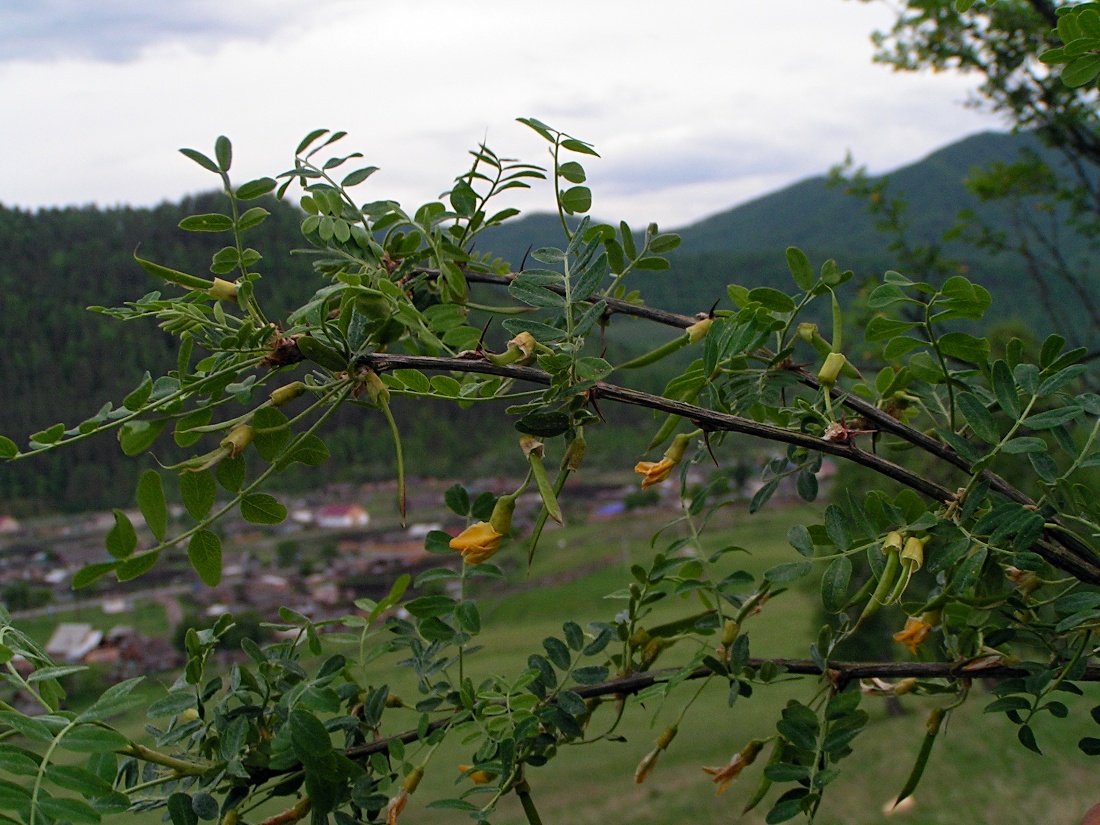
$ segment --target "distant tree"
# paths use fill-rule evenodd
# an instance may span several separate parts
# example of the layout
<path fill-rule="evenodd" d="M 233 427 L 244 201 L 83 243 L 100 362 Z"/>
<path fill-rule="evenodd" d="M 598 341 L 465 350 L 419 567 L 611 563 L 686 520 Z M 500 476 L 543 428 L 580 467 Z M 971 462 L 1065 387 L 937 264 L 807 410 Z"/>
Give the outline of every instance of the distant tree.
<path fill-rule="evenodd" d="M 0 600 L 9 611 L 20 611 L 45 606 L 52 600 L 52 592 L 49 588 L 41 587 L 33 587 L 23 580 L 18 580 L 4 586 L 0 594 Z"/>
<path fill-rule="evenodd" d="M 276 547 L 276 566 L 280 568 L 287 568 L 292 566 L 297 562 L 299 555 L 299 548 L 297 542 L 291 540 L 279 541 Z"/>
<path fill-rule="evenodd" d="M 1037 136 L 1037 150 L 1023 150 L 1017 162 L 997 162 L 971 173 L 967 186 L 983 203 L 999 205 L 1003 219 L 994 225 L 973 210 L 964 210 L 949 238 L 960 238 L 995 255 L 1010 253 L 1022 261 L 1038 300 L 1050 320 L 1073 343 L 1100 349 L 1100 271 L 1096 263 L 1100 249 L 1100 121 L 1095 84 L 1090 81 L 1066 83 L 1039 56 L 1082 34 L 1059 19 L 1078 4 L 1061 0 L 1004 0 L 975 3 L 963 13 L 955 0 L 909 0 L 898 5 L 897 20 L 890 31 L 876 33 L 874 40 L 879 49 L 876 59 L 901 71 L 954 71 L 978 77 L 979 83 L 969 105 L 997 114 L 1014 130 Z M 878 196 L 871 208 L 883 217 L 883 226 L 902 238 L 904 199 Z M 940 249 L 934 244 L 915 251 L 926 258 L 919 267 L 932 270 L 938 265 Z M 1092 319 L 1088 325 L 1068 323 L 1068 303 Z"/>

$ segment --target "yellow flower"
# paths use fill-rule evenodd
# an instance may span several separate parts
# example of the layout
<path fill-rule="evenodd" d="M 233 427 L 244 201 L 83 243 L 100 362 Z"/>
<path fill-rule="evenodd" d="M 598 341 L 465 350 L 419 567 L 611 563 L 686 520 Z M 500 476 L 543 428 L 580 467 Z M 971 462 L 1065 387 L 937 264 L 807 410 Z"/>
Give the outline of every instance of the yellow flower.
<path fill-rule="evenodd" d="M 903 644 L 915 655 L 918 647 L 929 635 L 932 629 L 932 625 L 916 617 L 909 617 L 903 630 L 893 635 L 894 640 Z"/>
<path fill-rule="evenodd" d="M 499 549 L 504 535 L 499 532 L 488 522 L 479 522 L 468 527 L 450 541 L 449 548 L 461 552 L 464 563 L 474 565 L 479 564 L 491 558 Z"/>
<path fill-rule="evenodd" d="M 641 461 L 636 464 L 634 470 L 643 476 L 642 484 L 642 488 L 646 489 L 651 486 L 664 482 L 670 475 L 676 464 L 670 458 L 666 457 L 657 462 Z"/>
<path fill-rule="evenodd" d="M 471 770 L 471 766 L 459 764 L 457 768 L 464 774 L 475 784 L 480 785 L 489 784 L 497 778 L 496 774 L 481 770 Z"/>

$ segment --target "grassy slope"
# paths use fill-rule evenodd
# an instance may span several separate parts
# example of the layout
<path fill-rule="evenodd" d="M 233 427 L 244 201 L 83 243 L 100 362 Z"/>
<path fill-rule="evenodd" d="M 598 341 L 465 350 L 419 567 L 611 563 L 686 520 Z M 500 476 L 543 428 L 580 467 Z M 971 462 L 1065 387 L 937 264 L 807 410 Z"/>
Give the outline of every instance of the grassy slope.
<path fill-rule="evenodd" d="M 738 819 L 760 776 L 761 763 L 751 768 L 717 800 L 702 765 L 722 765 L 751 738 L 771 735 L 779 709 L 792 696 L 807 702 L 817 687 L 808 681 L 762 688 L 729 711 L 724 687 L 713 683 L 694 706 L 675 741 L 645 785 L 633 784 L 633 770 L 673 714 L 651 702 L 643 708 L 633 702 L 619 731 L 629 741 L 570 748 L 548 766 L 530 771 L 533 793 L 544 821 L 594 825 L 744 822 L 763 823 L 767 805 Z M 925 824 L 978 822 L 1074 824 L 1097 797 L 1089 761 L 1075 748 L 1080 719 L 1099 698 L 1093 690 L 1067 721 L 1046 720 L 1039 737 L 1046 756 L 1030 754 L 1015 742 L 1015 728 L 1002 717 L 983 717 L 981 709 L 990 698 L 976 685 L 971 702 L 946 725 L 910 814 L 896 816 L 897 821 Z M 629 540 L 651 526 L 638 520 L 613 524 L 604 530 L 577 529 L 549 534 L 532 571 L 533 577 L 590 561 L 598 554 L 609 555 L 607 567 L 582 579 L 554 587 L 538 586 L 489 602 L 483 609 L 483 653 L 470 659 L 472 674 L 512 673 L 527 653 L 537 651 L 544 635 L 558 634 L 565 618 L 610 618 L 620 603 L 604 601 L 603 595 L 623 585 L 627 557 L 641 562 L 648 556 L 647 543 Z M 905 715 L 889 718 L 880 699 L 866 698 L 863 706 L 873 717 L 817 820 L 822 825 L 868 825 L 883 822 L 882 808 L 903 785 L 923 735 L 925 715 L 938 700 L 917 698 L 904 699 Z M 755 655 L 803 655 L 814 631 L 812 585 L 777 598 L 746 624 Z M 740 564 L 755 574 L 794 555 L 781 536 L 805 511 L 770 509 L 752 518 L 741 512 L 707 541 L 711 549 L 733 540 L 755 551 Z M 433 799 L 456 794 L 457 764 L 470 761 L 470 753 L 451 741 L 435 757 L 420 791 L 402 818 L 402 823 L 468 821 L 458 815 L 421 807 Z M 493 819 L 496 824 L 525 822 L 517 803 L 508 798 Z M 699 682 L 680 686 L 670 708 L 695 690 Z"/>

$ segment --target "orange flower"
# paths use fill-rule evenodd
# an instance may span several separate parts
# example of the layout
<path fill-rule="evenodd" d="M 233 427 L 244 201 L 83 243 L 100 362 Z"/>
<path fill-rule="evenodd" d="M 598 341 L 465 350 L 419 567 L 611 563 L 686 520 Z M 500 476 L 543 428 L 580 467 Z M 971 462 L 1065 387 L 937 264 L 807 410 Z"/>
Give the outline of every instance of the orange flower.
<path fill-rule="evenodd" d="M 504 536 L 489 522 L 479 522 L 468 527 L 449 542 L 449 548 L 461 552 L 464 563 L 474 565 L 479 564 L 491 558 L 499 549 Z"/>
<path fill-rule="evenodd" d="M 641 461 L 636 464 L 634 470 L 643 476 L 642 485 L 643 490 L 662 482 L 669 477 L 676 463 L 667 457 L 658 462 Z"/>
<path fill-rule="evenodd" d="M 681 462 L 691 439 L 700 434 L 702 430 L 697 430 L 692 433 L 683 433 L 676 436 L 660 461 L 656 462 L 641 461 L 636 464 L 635 471 L 643 476 L 642 488 L 644 489 L 664 481 L 669 477 L 673 468 Z"/>
<path fill-rule="evenodd" d="M 915 655 L 918 647 L 930 634 L 932 626 L 921 618 L 909 617 L 903 630 L 893 635 L 894 640 L 903 644 Z"/>

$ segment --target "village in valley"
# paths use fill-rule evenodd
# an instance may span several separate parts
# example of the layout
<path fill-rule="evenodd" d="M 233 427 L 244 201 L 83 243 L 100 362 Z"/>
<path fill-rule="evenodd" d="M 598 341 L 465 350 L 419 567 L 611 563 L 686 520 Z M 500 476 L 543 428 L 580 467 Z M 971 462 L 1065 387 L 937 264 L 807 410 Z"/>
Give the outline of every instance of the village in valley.
<path fill-rule="evenodd" d="M 396 483 L 331 485 L 311 495 L 282 497 L 289 516 L 281 525 L 261 526 L 228 517 L 220 524 L 225 555 L 221 582 L 215 588 L 202 584 L 182 553 L 165 554 L 151 571 L 132 581 L 120 582 L 107 575 L 88 588 L 73 590 L 72 576 L 85 565 L 105 559 L 104 538 L 115 522 L 111 511 L 22 521 L 0 515 L 0 600 L 21 626 L 29 621 L 39 628 L 40 643 L 57 664 L 88 664 L 104 682 L 177 669 L 185 662 L 180 643 L 186 627 L 208 627 L 227 612 L 254 632 L 264 633 L 264 623 L 278 623 L 279 608 L 288 608 L 317 622 L 354 614 L 356 599 L 381 599 L 401 573 L 416 574 L 433 566 L 458 566 L 458 555 L 435 555 L 426 550 L 426 539 L 433 530 L 456 536 L 467 524 L 442 504 L 450 482 L 422 479 L 409 486 L 407 523 L 402 525 L 396 514 Z M 636 508 L 656 508 L 670 518 L 679 506 L 678 485 L 670 483 L 641 493 L 636 482 L 620 478 L 608 482 L 567 487 L 562 504 L 571 522 L 614 522 Z M 532 524 L 542 501 L 534 491 L 518 501 L 516 524 Z M 516 479 L 484 479 L 478 490 L 515 489 Z M 126 513 L 139 529 L 139 540 L 152 547 L 152 535 L 142 535 L 140 512 Z M 693 467 L 691 484 L 707 483 L 704 471 Z M 795 499 L 793 484 L 776 498 Z M 170 515 L 180 521 L 185 512 L 177 505 Z M 755 488 L 750 482 L 741 492 L 750 497 Z M 610 564 L 613 556 L 593 563 Z"/>

